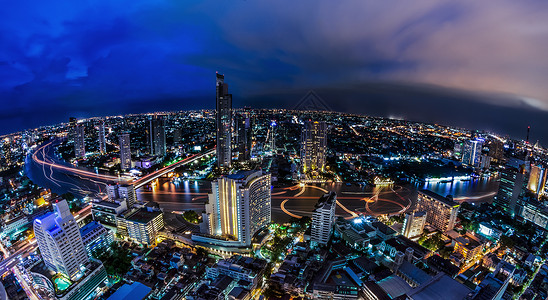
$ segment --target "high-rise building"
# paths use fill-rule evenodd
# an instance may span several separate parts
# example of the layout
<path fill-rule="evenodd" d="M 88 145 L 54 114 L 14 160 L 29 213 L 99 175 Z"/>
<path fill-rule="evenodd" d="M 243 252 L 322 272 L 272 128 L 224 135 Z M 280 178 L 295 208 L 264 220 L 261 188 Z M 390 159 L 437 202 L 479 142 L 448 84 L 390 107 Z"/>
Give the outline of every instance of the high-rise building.
<path fill-rule="evenodd" d="M 494 198 L 493 204 L 503 211 L 507 214 L 514 216 L 516 212 L 516 208 L 518 200 L 520 197 L 522 192 L 526 174 L 524 165 L 521 165 L 517 168 L 507 165 L 499 172 L 501 173 L 500 180 L 499 189 L 496 196 Z"/>
<path fill-rule="evenodd" d="M 209 195 L 209 202 L 206 206 L 206 212 L 204 221 L 207 227 L 203 230 L 212 235 L 228 237 L 233 240 L 238 241 L 243 245 L 247 246 L 251 245 L 252 237 L 260 230 L 271 223 L 271 179 L 270 175 L 261 171 L 242 171 L 227 176 L 223 176 L 212 182 L 212 194 Z"/>
<path fill-rule="evenodd" d="M 315 247 L 321 245 L 326 245 L 330 238 L 335 220 L 336 197 L 336 193 L 332 191 L 321 196 L 316 205 L 315 206 L 312 216 L 311 239 L 311 246 Z"/>
<path fill-rule="evenodd" d="M 224 84 L 224 75 L 216 73 L 216 134 L 217 146 L 216 150 L 217 156 L 217 164 L 219 168 L 230 168 L 232 156 L 231 150 L 232 134 L 232 95 L 228 93 L 228 84 Z"/>
<path fill-rule="evenodd" d="M 127 209 L 131 208 L 135 205 L 136 201 L 136 195 L 134 186 L 131 184 L 124 184 L 120 185 L 107 185 L 107 191 L 110 201 L 114 201 L 120 199 L 126 200 Z"/>
<path fill-rule="evenodd" d="M 77 119 L 75 117 L 71 117 L 69 118 L 68 135 L 68 141 L 74 143 L 76 134 Z"/>
<path fill-rule="evenodd" d="M 428 190 L 420 190 L 418 193 L 418 198 L 416 211 L 422 211 L 426 212 L 426 221 L 427 223 L 443 232 L 453 230 L 460 205 L 461 204 L 455 203 L 451 197 L 444 197 L 438 194 Z"/>
<path fill-rule="evenodd" d="M 111 231 L 96 221 L 92 221 L 81 228 L 80 231 L 82 238 L 83 243 L 86 249 L 86 251 L 89 257 L 94 257 L 94 255 L 99 254 L 104 250 L 109 248 L 114 240 L 114 237 Z"/>
<path fill-rule="evenodd" d="M 150 136 L 149 140 L 150 142 L 150 150 L 152 155 L 161 156 L 165 156 L 166 152 L 166 143 L 165 126 L 165 122 L 163 117 L 159 115 L 154 115 L 150 120 L 150 124 L 149 128 Z"/>
<path fill-rule="evenodd" d="M 34 221 L 34 231 L 39 248 L 44 262 L 48 267 L 56 272 L 63 274 L 72 280 L 76 280 L 79 276 L 81 266 L 86 264 L 89 260 L 86 250 L 82 241 L 79 228 L 65 199 L 54 204 L 54 212 L 51 212 L 39 218 Z"/>
<path fill-rule="evenodd" d="M 495 140 L 491 140 L 488 145 L 489 151 L 489 156 L 491 156 L 495 161 L 500 163 L 504 157 L 504 145 L 501 141 Z"/>
<path fill-rule="evenodd" d="M 529 178 L 527 185 L 527 188 L 532 192 L 536 194 L 537 198 L 540 198 L 544 193 L 545 188 L 546 184 L 547 173 L 545 167 L 540 165 L 535 165 L 533 166 L 532 166 Z"/>
<path fill-rule="evenodd" d="M 76 158 L 80 158 L 85 157 L 86 152 L 85 147 L 85 125 L 80 123 L 75 125 L 76 126 L 74 130 L 75 135 L 74 138 L 74 144 L 75 156 Z"/>
<path fill-rule="evenodd" d="M 304 172 L 313 171 L 323 171 L 325 165 L 325 161 L 327 145 L 327 126 L 325 122 L 313 121 L 309 121 L 305 123 L 302 133 L 301 140 L 301 161 Z"/>
<path fill-rule="evenodd" d="M 99 123 L 98 128 L 98 134 L 99 150 L 101 154 L 105 154 L 106 152 L 106 147 L 105 128 L 105 124 L 103 120 L 102 119 Z"/>
<path fill-rule="evenodd" d="M 408 238 L 414 238 L 420 236 L 423 232 L 424 226 L 426 222 L 427 213 L 424 211 L 419 211 L 417 212 L 409 212 L 405 214 L 405 219 L 403 225 L 402 231 L 402 235 Z"/>
<path fill-rule="evenodd" d="M 142 244 L 150 245 L 155 244 L 158 233 L 164 226 L 163 212 L 160 210 L 147 207 L 148 208 L 135 209 L 129 210 L 116 218 L 117 233 L 123 237 Z"/>
<path fill-rule="evenodd" d="M 462 158 L 462 154 L 464 145 L 463 142 L 459 141 L 457 141 L 454 143 L 453 156 L 460 160 Z"/>
<path fill-rule="evenodd" d="M 122 133 L 119 138 L 120 156 L 121 169 L 123 170 L 127 170 L 131 168 L 132 166 L 131 156 L 130 137 L 129 133 L 125 132 L 127 133 Z"/>
<path fill-rule="evenodd" d="M 251 156 L 252 139 L 251 134 L 251 122 L 250 117 L 248 113 L 244 113 L 236 116 L 235 119 L 236 128 L 237 136 L 238 156 L 238 160 L 243 162 L 249 160 Z"/>
<path fill-rule="evenodd" d="M 475 140 L 469 140 L 464 143 L 464 147 L 462 159 L 462 163 L 473 167 L 480 167 L 481 159 L 480 161 L 483 144 L 481 141 Z"/>

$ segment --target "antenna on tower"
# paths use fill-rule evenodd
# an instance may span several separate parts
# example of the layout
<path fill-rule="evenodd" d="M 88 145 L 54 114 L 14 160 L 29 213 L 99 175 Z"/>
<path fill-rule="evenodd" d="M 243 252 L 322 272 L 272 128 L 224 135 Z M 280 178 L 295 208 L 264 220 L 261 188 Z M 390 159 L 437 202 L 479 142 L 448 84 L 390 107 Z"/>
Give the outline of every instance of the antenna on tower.
<path fill-rule="evenodd" d="M 527 130 L 526 143 L 529 144 L 529 138 L 530 130 L 530 126 L 528 126 Z"/>

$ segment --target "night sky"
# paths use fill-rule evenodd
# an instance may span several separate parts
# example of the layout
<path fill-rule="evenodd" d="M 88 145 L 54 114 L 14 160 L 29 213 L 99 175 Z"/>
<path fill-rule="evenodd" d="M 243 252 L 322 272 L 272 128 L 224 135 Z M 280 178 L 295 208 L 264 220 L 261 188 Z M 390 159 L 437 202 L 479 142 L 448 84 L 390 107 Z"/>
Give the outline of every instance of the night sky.
<path fill-rule="evenodd" d="M 337 1 L 299 0 L 191 1 L 131 0 L 28 1 L 21 0 L 4 2 L 0 15 L 0 134 L 67 121 L 69 116 L 86 117 L 157 111 L 214 108 L 215 71 L 225 74 L 236 106 L 291 108 L 311 88 L 335 110 L 490 130 L 524 139 L 527 125 L 531 125 L 531 138 L 548 147 L 548 2 L 543 0 L 457 1 L 421 0 L 407 1 L 351 0 Z"/>

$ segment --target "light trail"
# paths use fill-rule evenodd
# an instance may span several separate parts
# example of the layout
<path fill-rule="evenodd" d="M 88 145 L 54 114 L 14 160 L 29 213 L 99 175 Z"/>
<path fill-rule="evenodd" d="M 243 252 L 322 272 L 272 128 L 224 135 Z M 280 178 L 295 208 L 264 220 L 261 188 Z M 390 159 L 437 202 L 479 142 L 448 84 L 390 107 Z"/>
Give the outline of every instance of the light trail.
<path fill-rule="evenodd" d="M 46 161 L 38 158 L 37 154 L 40 150 L 45 154 L 44 149 L 49 146 L 53 144 L 53 142 L 48 142 L 36 150 L 32 155 L 32 159 L 37 163 L 43 165 L 47 165 L 54 168 L 82 175 L 88 177 L 105 180 L 112 181 L 120 182 L 120 181 L 124 182 L 128 181 L 127 179 L 120 177 L 108 175 L 98 174 L 92 172 L 70 167 L 65 166 L 58 164 Z"/>
<path fill-rule="evenodd" d="M 292 213 L 286 209 L 285 208 L 285 203 L 289 200 L 287 199 L 283 201 L 280 206 L 282 211 L 292 217 L 300 219 L 301 218 L 303 217 Z"/>

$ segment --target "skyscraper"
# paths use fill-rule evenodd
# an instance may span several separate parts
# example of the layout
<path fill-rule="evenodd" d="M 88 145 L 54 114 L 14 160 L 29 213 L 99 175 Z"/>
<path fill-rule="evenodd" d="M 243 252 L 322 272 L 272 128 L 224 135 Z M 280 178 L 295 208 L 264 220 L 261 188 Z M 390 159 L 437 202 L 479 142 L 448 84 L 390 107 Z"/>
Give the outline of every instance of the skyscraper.
<path fill-rule="evenodd" d="M 527 188 L 532 192 L 536 194 L 537 198 L 540 198 L 544 193 L 544 191 L 546 183 L 547 175 L 546 168 L 543 166 L 539 165 L 536 165 L 532 166 L 529 178 L 527 185 Z"/>
<path fill-rule="evenodd" d="M 160 156 L 164 156 L 166 153 L 166 145 L 165 126 L 165 122 L 162 116 L 158 115 L 154 115 L 150 120 L 150 149 L 152 155 Z"/>
<path fill-rule="evenodd" d="M 325 122 L 309 121 L 305 123 L 302 133 L 301 140 L 301 161 L 304 172 L 312 171 L 316 170 L 323 171 L 325 165 L 325 161 L 327 144 L 327 126 Z"/>
<path fill-rule="evenodd" d="M 311 239 L 311 246 L 314 247 L 327 244 L 331 235 L 335 219 L 336 197 L 336 192 L 330 192 L 321 196 L 316 205 L 312 216 Z"/>
<path fill-rule="evenodd" d="M 216 150 L 217 158 L 217 164 L 219 168 L 230 168 L 232 156 L 231 150 L 232 134 L 231 130 L 232 122 L 232 95 L 228 93 L 228 84 L 224 84 L 224 75 L 216 73 L 216 132 L 217 146 Z"/>
<path fill-rule="evenodd" d="M 123 170 L 127 170 L 131 168 L 132 166 L 131 156 L 130 137 L 129 133 L 125 132 L 120 135 L 119 139 L 120 155 L 121 169 Z"/>
<path fill-rule="evenodd" d="M 206 206 L 206 217 L 204 221 L 207 226 L 204 230 L 213 235 L 229 237 L 233 240 L 239 241 L 243 245 L 247 246 L 251 245 L 252 237 L 262 228 L 269 225 L 271 221 L 271 179 L 270 174 L 263 173 L 262 171 L 243 171 L 227 176 L 223 176 L 212 182 L 212 194 L 209 195 L 209 202 Z"/>
<path fill-rule="evenodd" d="M 250 159 L 251 147 L 252 147 L 251 143 L 252 139 L 251 134 L 251 123 L 249 114 L 247 113 L 240 114 L 235 117 L 236 130 L 237 134 L 238 158 L 239 161 L 246 161 Z"/>
<path fill-rule="evenodd" d="M 508 165 L 500 172 L 501 176 L 498 193 L 494 198 L 493 204 L 507 214 L 514 216 L 516 212 L 516 208 L 518 200 L 522 193 L 525 180 L 526 171 L 524 165 L 521 165 L 517 168 Z"/>
<path fill-rule="evenodd" d="M 98 133 L 99 150 L 101 154 L 105 154 L 106 152 L 106 148 L 105 129 L 105 125 L 103 120 L 101 120 L 100 122 L 99 120 Z"/>
<path fill-rule="evenodd" d="M 74 134 L 75 132 L 74 141 L 75 158 L 80 158 L 85 157 L 86 152 L 85 147 L 85 128 L 84 124 L 76 124 L 75 127 Z"/>
<path fill-rule="evenodd" d="M 455 224 L 460 204 L 453 201 L 451 197 L 444 197 L 438 194 L 428 190 L 420 190 L 418 193 L 418 198 L 416 211 L 422 211 L 426 212 L 426 222 L 443 232 L 445 232 L 453 229 Z"/>
<path fill-rule="evenodd" d="M 469 140 L 464 143 L 464 149 L 462 159 L 462 163 L 473 167 L 480 167 L 481 159 L 480 161 L 483 143 L 481 141 L 475 140 Z"/>
<path fill-rule="evenodd" d="M 48 267 L 57 272 L 65 275 L 73 281 L 77 278 L 80 271 L 80 267 L 89 261 L 86 250 L 82 241 L 79 228 L 65 199 L 54 204 L 54 212 L 51 212 L 39 218 L 34 221 L 34 231 L 36 238 L 43 260 Z"/>

